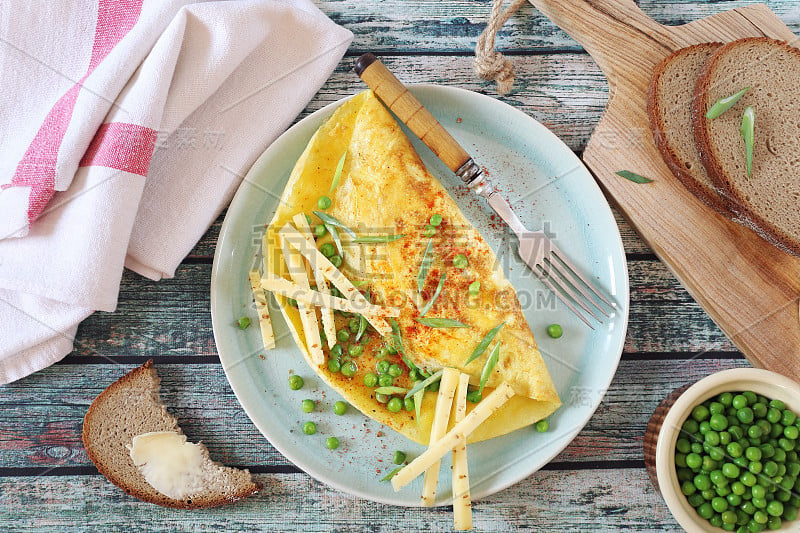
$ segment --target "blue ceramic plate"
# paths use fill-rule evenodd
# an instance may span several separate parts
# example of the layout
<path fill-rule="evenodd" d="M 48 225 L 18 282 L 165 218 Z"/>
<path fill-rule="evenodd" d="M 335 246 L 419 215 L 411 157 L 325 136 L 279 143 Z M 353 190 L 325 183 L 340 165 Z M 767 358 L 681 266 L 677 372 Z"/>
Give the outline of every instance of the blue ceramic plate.
<path fill-rule="evenodd" d="M 487 171 L 529 230 L 545 229 L 561 249 L 617 303 L 617 313 L 591 331 L 549 293 L 516 256 L 516 242 L 484 201 L 474 196 L 428 149 L 412 136 L 416 148 L 433 174 L 439 178 L 471 222 L 478 228 L 496 252 L 510 281 L 516 287 L 524 310 L 564 405 L 550 418 L 550 431 L 538 434 L 532 427 L 467 447 L 472 491 L 474 499 L 492 494 L 532 474 L 563 450 L 585 425 L 600 402 L 616 370 L 622 350 L 628 317 L 629 291 L 625 255 L 616 223 L 607 203 L 595 181 L 573 152 L 539 122 L 498 100 L 466 90 L 420 84 L 410 89 Z M 359 497 L 395 505 L 416 506 L 420 501 L 421 477 L 395 494 L 390 484 L 379 479 L 392 468 L 393 450 L 404 450 L 412 459 L 425 449 L 351 409 L 343 416 L 334 415 L 331 405 L 340 398 L 305 363 L 276 307 L 271 307 L 278 347 L 268 352 L 263 350 L 248 281 L 248 270 L 260 265 L 260 240 L 266 224 L 270 222 L 290 172 L 311 136 L 342 101 L 317 111 L 292 127 L 266 150 L 246 176 L 228 210 L 216 249 L 211 282 L 211 310 L 216 344 L 231 387 L 250 418 L 277 450 L 313 477 L 333 487 Z M 449 456 L 442 463 L 437 502 L 443 505 L 451 500 Z M 292 392 L 286 380 L 292 372 L 305 378 L 305 388 Z M 544 331 L 550 323 L 561 323 L 565 334 L 559 339 L 550 339 Z M 241 315 L 249 315 L 255 324 L 243 332 L 233 325 Z M 316 399 L 317 411 L 306 415 L 301 409 L 302 399 Z M 303 421 L 316 421 L 318 432 L 310 437 L 301 431 Z M 334 452 L 326 448 L 325 439 L 335 435 L 342 445 Z"/>

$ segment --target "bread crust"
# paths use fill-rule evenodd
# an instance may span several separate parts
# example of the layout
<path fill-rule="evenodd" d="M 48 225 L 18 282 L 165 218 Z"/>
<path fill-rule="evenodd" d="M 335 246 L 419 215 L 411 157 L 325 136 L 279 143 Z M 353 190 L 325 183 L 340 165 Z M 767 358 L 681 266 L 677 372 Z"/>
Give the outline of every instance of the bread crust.
<path fill-rule="evenodd" d="M 193 509 L 217 506 L 234 502 L 258 492 L 261 487 L 254 482 L 238 486 L 236 492 L 228 497 L 204 494 L 183 500 L 179 500 L 168 497 L 153 489 L 145 480 L 126 452 L 129 465 L 118 465 L 108 464 L 108 458 L 101 452 L 106 444 L 96 441 L 110 423 L 108 415 L 104 410 L 107 404 L 114 401 L 114 397 L 134 390 L 152 394 L 152 399 L 164 410 L 164 414 L 174 422 L 173 427 L 162 427 L 164 431 L 173 431 L 183 434 L 175 419 L 166 412 L 166 408 L 158 397 L 160 381 L 151 358 L 141 366 L 124 375 L 104 390 L 91 404 L 84 418 L 82 437 L 84 447 L 89 458 L 101 473 L 114 484 L 130 495 L 147 502 L 170 508 Z M 132 476 L 141 476 L 140 488 L 126 480 L 120 471 L 125 469 L 125 474 Z M 136 385 L 138 381 L 152 381 L 146 389 Z M 207 450 L 203 446 L 203 454 L 208 459 Z"/>
<path fill-rule="evenodd" d="M 695 86 L 695 95 L 692 113 L 694 138 L 704 165 L 709 176 L 720 194 L 730 202 L 736 204 L 741 213 L 738 222 L 752 229 L 764 239 L 785 251 L 800 257 L 800 239 L 796 236 L 790 236 L 781 231 L 770 222 L 752 209 L 747 199 L 743 197 L 731 178 L 727 176 L 721 162 L 722 158 L 711 138 L 711 121 L 705 119 L 705 114 L 711 104 L 709 91 L 715 82 L 717 74 L 717 67 L 720 59 L 740 47 L 752 44 L 768 44 L 782 49 L 790 54 L 795 54 L 800 61 L 800 50 L 783 41 L 762 37 L 751 37 L 737 40 L 726 44 L 717 50 L 707 62 Z"/>
<path fill-rule="evenodd" d="M 667 69 L 674 61 L 679 61 L 686 55 L 699 51 L 705 51 L 710 53 L 722 46 L 723 43 L 713 42 L 693 45 L 677 50 L 659 63 L 655 69 L 647 93 L 647 110 L 654 141 L 661 154 L 664 161 L 671 171 L 688 190 L 706 205 L 723 216 L 737 220 L 738 214 L 733 205 L 728 201 L 702 182 L 697 176 L 696 172 L 686 169 L 681 158 L 674 147 L 668 141 L 666 133 L 668 126 L 664 123 L 665 110 L 659 97 L 659 88 L 661 80 Z"/>

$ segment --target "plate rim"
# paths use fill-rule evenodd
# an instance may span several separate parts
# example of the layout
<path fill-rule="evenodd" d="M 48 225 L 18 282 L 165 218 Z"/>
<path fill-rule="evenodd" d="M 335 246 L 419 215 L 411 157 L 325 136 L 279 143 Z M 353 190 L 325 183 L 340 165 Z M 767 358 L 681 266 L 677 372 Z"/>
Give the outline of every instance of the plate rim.
<path fill-rule="evenodd" d="M 243 396 L 244 385 L 234 385 L 240 380 L 231 373 L 233 367 L 224 364 L 223 352 L 219 347 L 224 344 L 221 322 L 215 309 L 221 309 L 218 278 L 222 252 L 229 239 L 230 227 L 235 223 L 229 213 L 239 203 L 244 202 L 244 183 L 253 171 L 263 165 L 262 161 L 281 149 L 281 144 L 309 123 L 330 115 L 339 107 L 359 94 L 360 91 L 329 103 L 296 122 L 265 148 L 245 174 L 227 209 L 215 247 L 210 284 L 210 309 L 214 341 L 225 376 L 238 402 L 250 420 L 268 442 L 288 460 L 312 478 L 337 490 L 356 497 L 384 504 L 411 508 L 420 506 L 386 499 L 364 490 L 338 482 L 335 478 L 308 469 L 302 465 L 303 461 L 289 449 L 272 441 L 264 427 L 257 419 Z M 627 258 L 618 225 L 614 222 L 615 231 L 612 239 L 621 259 L 619 266 L 624 274 L 617 286 L 619 292 L 615 300 L 623 306 L 624 313 L 620 317 L 621 332 L 616 346 L 608 351 L 614 355 L 613 368 L 609 368 L 608 379 L 601 383 L 603 393 L 592 401 L 578 427 L 557 436 L 553 452 L 544 455 L 543 467 L 564 450 L 585 427 L 599 406 L 616 374 L 624 347 L 630 312 L 630 285 Z M 605 200 L 600 207 L 610 219 L 615 221 L 609 203 L 589 169 L 568 145 L 546 126 L 525 112 L 491 96 L 464 88 L 426 83 L 408 83 L 407 86 L 413 94 L 415 90 L 458 93 L 468 98 L 476 98 L 510 112 L 531 124 L 565 149 L 588 176 L 590 184 Z M 484 498 L 506 489 L 540 470 L 542 466 L 532 469 L 521 469 L 519 474 L 509 476 L 501 483 L 486 483 L 487 489 L 473 493 L 473 500 Z M 449 505 L 449 502 L 439 502 L 437 506 Z M 618 301 L 624 292 L 624 301 Z"/>

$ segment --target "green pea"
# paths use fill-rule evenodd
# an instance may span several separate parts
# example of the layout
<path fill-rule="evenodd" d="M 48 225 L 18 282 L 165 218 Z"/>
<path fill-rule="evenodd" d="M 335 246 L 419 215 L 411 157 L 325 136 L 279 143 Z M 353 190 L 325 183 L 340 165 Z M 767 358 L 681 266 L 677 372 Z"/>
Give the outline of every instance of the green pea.
<path fill-rule="evenodd" d="M 390 376 L 394 378 L 398 377 L 402 375 L 402 370 L 399 365 L 395 364 L 391 364 L 388 369 L 388 373 Z"/>
<path fill-rule="evenodd" d="M 708 475 L 704 474 L 699 474 L 694 477 L 694 483 L 698 490 L 707 490 L 711 488 L 711 481 Z"/>
<path fill-rule="evenodd" d="M 431 226 L 437 227 L 442 223 L 443 219 L 442 215 L 436 213 L 432 215 L 431 216 L 429 221 Z"/>
<path fill-rule="evenodd" d="M 752 439 L 760 439 L 763 434 L 763 431 L 761 427 L 757 425 L 753 425 L 748 428 L 747 433 L 749 438 Z"/>
<path fill-rule="evenodd" d="M 726 499 L 722 497 L 714 497 L 711 502 L 712 507 L 716 512 L 721 513 L 728 509 L 728 503 Z"/>
<path fill-rule="evenodd" d="M 251 319 L 247 316 L 243 316 L 237 320 L 236 325 L 239 329 L 243 330 L 248 328 L 251 323 Z"/>
<path fill-rule="evenodd" d="M 704 405 L 701 404 L 694 407 L 691 413 L 692 418 L 699 423 L 704 421 L 708 419 L 710 415 L 708 408 Z"/>
<path fill-rule="evenodd" d="M 742 473 L 739 479 L 746 487 L 752 487 L 756 485 L 757 481 L 756 476 L 748 471 Z"/>
<path fill-rule="evenodd" d="M 748 468 L 748 471 L 754 474 L 758 474 L 762 472 L 763 470 L 763 463 L 760 462 L 762 461 L 751 461 L 748 465 L 747 470 Z"/>
<path fill-rule="evenodd" d="M 432 225 L 426 225 L 423 230 L 423 235 L 426 237 L 433 237 L 436 233 L 436 228 Z"/>
<path fill-rule="evenodd" d="M 748 402 L 748 405 L 752 406 L 752 405 L 758 401 L 758 397 L 757 396 L 754 392 L 750 391 L 747 391 L 740 393 L 745 396 Z"/>
<path fill-rule="evenodd" d="M 686 438 L 682 437 L 677 440 L 676 447 L 677 451 L 684 454 L 688 454 L 690 452 L 691 448 L 690 442 Z"/>
<path fill-rule="evenodd" d="M 385 360 L 380 360 L 376 365 L 376 370 L 379 374 L 383 374 L 387 373 L 389 368 L 390 364 L 389 362 Z"/>
<path fill-rule="evenodd" d="M 752 407 L 754 414 L 755 418 L 764 418 L 766 415 L 768 410 L 766 404 L 760 402 L 756 402 Z"/>
<path fill-rule="evenodd" d="M 325 257 L 330 258 L 336 254 L 336 249 L 333 243 L 327 242 L 320 245 L 320 251 Z"/>
<path fill-rule="evenodd" d="M 480 391 L 476 389 L 476 390 L 469 391 L 467 394 L 467 400 L 472 403 L 478 403 L 482 400 L 482 395 Z"/>
<path fill-rule="evenodd" d="M 692 470 L 699 471 L 702 465 L 703 460 L 701 456 L 697 453 L 689 453 L 686 457 L 686 461 L 687 467 L 691 468 Z"/>
<path fill-rule="evenodd" d="M 712 517 L 714 513 L 713 508 L 709 502 L 705 502 L 699 507 L 697 509 L 698 514 L 703 518 L 708 519 Z"/>
<path fill-rule="evenodd" d="M 303 378 L 299 375 L 293 374 L 288 379 L 289 386 L 291 390 L 298 390 L 302 388 L 304 384 Z"/>
<path fill-rule="evenodd" d="M 563 329 L 561 325 L 553 323 L 555 324 L 550 324 L 547 328 L 547 334 L 552 338 L 560 338 L 563 334 Z"/>
<path fill-rule="evenodd" d="M 388 350 L 384 347 L 380 347 L 375 351 L 375 355 L 377 359 L 382 359 L 386 357 L 388 353 Z"/>
<path fill-rule="evenodd" d="M 682 426 L 682 431 L 688 434 L 692 435 L 697 433 L 699 429 L 697 422 L 690 418 L 686 420 Z"/>
<path fill-rule="evenodd" d="M 408 397 L 408 398 L 404 398 L 403 402 L 404 404 L 404 409 L 407 411 L 414 411 L 415 409 L 414 397 Z"/>
<path fill-rule="evenodd" d="M 338 448 L 340 443 L 338 438 L 334 436 L 333 436 L 326 438 L 326 447 L 331 450 L 334 450 Z"/>
<path fill-rule="evenodd" d="M 783 433 L 786 438 L 792 440 L 797 440 L 800 435 L 800 431 L 797 426 L 791 425 L 787 425 L 784 429 Z"/>
<path fill-rule="evenodd" d="M 313 412 L 316 406 L 315 402 L 313 400 L 309 399 L 304 399 L 301 403 L 301 407 L 303 411 L 303 412 L 308 413 Z"/>
<path fill-rule="evenodd" d="M 704 437 L 704 442 L 712 446 L 716 446 L 720 444 L 720 439 L 718 431 L 709 431 Z"/>
<path fill-rule="evenodd" d="M 727 478 L 738 478 L 740 471 L 739 467 L 732 463 L 725 463 L 722 467 L 722 474 Z"/>
<path fill-rule="evenodd" d="M 471 296 L 476 296 L 479 294 L 480 290 L 480 281 L 473 281 L 468 287 L 468 294 Z"/>
<path fill-rule="evenodd" d="M 345 414 L 348 409 L 348 405 L 346 402 L 342 401 L 338 401 L 334 403 L 333 410 L 335 414 L 340 416 Z"/>
<path fill-rule="evenodd" d="M 402 408 L 402 400 L 397 397 L 392 397 L 387 403 L 387 408 L 390 412 L 395 413 L 399 412 Z"/>
<path fill-rule="evenodd" d="M 748 401 L 746 397 L 742 394 L 738 394 L 733 397 L 732 402 L 732 407 L 738 410 L 747 407 Z"/>
<path fill-rule="evenodd" d="M 402 451 L 398 450 L 396 450 L 393 455 L 393 459 L 392 460 L 393 464 L 399 465 L 405 462 L 407 457 L 406 453 Z"/>
<path fill-rule="evenodd" d="M 750 407 L 746 407 L 738 410 L 736 415 L 740 422 L 744 424 L 748 424 L 752 423 L 754 419 L 754 415 L 753 411 Z"/>
<path fill-rule="evenodd" d="M 338 340 L 341 342 L 346 342 L 348 341 L 350 337 L 350 333 L 347 329 L 343 328 L 338 330 L 336 335 Z"/>
<path fill-rule="evenodd" d="M 364 375 L 364 385 L 368 387 L 373 388 L 377 386 L 378 382 L 378 378 L 377 374 L 371 372 Z"/>
<path fill-rule="evenodd" d="M 385 387 L 392 386 L 394 382 L 394 380 L 391 375 L 387 374 L 379 374 L 378 377 L 378 383 L 379 387 Z"/>
<path fill-rule="evenodd" d="M 681 491 L 685 496 L 689 496 L 695 493 L 697 489 L 696 488 L 694 484 L 690 481 L 686 481 L 682 483 L 681 487 Z"/>
<path fill-rule="evenodd" d="M 348 361 L 341 366 L 341 374 L 346 377 L 350 378 L 354 377 L 357 371 L 357 365 L 352 361 Z"/>
<path fill-rule="evenodd" d="M 334 255 L 329 258 L 329 260 L 334 267 L 339 268 L 341 267 L 343 263 L 343 259 L 340 255 Z"/>
<path fill-rule="evenodd" d="M 770 516 L 780 517 L 783 514 L 784 508 L 783 504 L 780 501 L 774 500 L 768 503 L 766 510 Z"/>
<path fill-rule="evenodd" d="M 417 371 L 417 370 L 413 368 L 409 370 L 409 379 L 412 381 L 416 381 L 420 379 L 420 377 Z"/>
<path fill-rule="evenodd" d="M 328 367 L 329 371 L 333 373 L 337 373 L 340 372 L 341 368 L 341 363 L 339 359 L 337 358 L 332 358 L 328 360 Z"/>
<path fill-rule="evenodd" d="M 311 421 L 306 421 L 302 426 L 302 432 L 308 435 L 312 435 L 316 433 L 317 429 L 317 427 L 315 423 Z"/>
<path fill-rule="evenodd" d="M 465 269 L 468 265 L 468 261 L 467 257 L 463 254 L 457 254 L 453 259 L 453 267 L 460 269 Z"/>
<path fill-rule="evenodd" d="M 324 224 L 318 224 L 314 226 L 313 231 L 314 236 L 318 238 L 323 237 L 327 232 L 327 230 Z"/>
<path fill-rule="evenodd" d="M 763 469 L 763 473 L 767 476 L 771 478 L 778 474 L 778 464 L 773 461 L 767 461 L 764 465 Z"/>
<path fill-rule="evenodd" d="M 782 418 L 782 411 L 774 407 L 773 402 L 776 400 L 772 400 L 774 401 L 769 403 L 771 407 L 768 410 L 766 417 L 767 421 L 773 424 L 778 423 Z"/>
<path fill-rule="evenodd" d="M 725 510 L 727 511 L 722 512 L 721 518 L 724 524 L 735 524 L 737 520 L 737 515 L 735 511 L 729 510 Z"/>
<path fill-rule="evenodd" d="M 731 484 L 731 489 L 732 493 L 740 496 L 746 493 L 746 486 L 739 481 L 736 481 Z"/>
<path fill-rule="evenodd" d="M 330 207 L 332 203 L 331 199 L 327 196 L 322 195 L 317 201 L 317 207 L 322 210 L 326 210 Z"/>
<path fill-rule="evenodd" d="M 339 344 L 335 344 L 330 350 L 331 355 L 335 357 L 340 357 L 342 356 L 344 351 L 342 346 Z"/>
<path fill-rule="evenodd" d="M 782 411 L 786 409 L 786 405 L 783 401 L 776 399 L 774 399 L 769 402 L 769 406 L 776 409 L 780 411 Z"/>
<path fill-rule="evenodd" d="M 538 421 L 535 425 L 536 431 L 540 433 L 544 433 L 548 431 L 549 429 L 549 423 L 547 419 L 545 419 Z"/>
<path fill-rule="evenodd" d="M 797 416 L 793 412 L 789 410 L 784 410 L 781 422 L 784 426 L 788 426 L 793 424 L 797 421 Z"/>
<path fill-rule="evenodd" d="M 358 344 L 351 344 L 348 348 L 348 355 L 352 357 L 359 357 L 363 352 L 363 346 Z"/>
<path fill-rule="evenodd" d="M 744 452 L 743 446 L 738 442 L 732 442 L 726 446 L 726 450 L 729 455 L 734 458 L 737 458 L 742 456 Z"/>
<path fill-rule="evenodd" d="M 709 423 L 712 429 L 716 431 L 722 431 L 728 428 L 728 421 L 726 416 L 720 413 L 710 415 Z"/>
<path fill-rule="evenodd" d="M 296 308 L 298 308 L 298 304 L 297 300 L 290 298 L 288 298 L 287 301 L 290 306 Z"/>
<path fill-rule="evenodd" d="M 726 486 L 728 483 L 728 479 L 724 475 L 721 470 L 717 469 L 709 473 L 709 477 L 711 481 L 714 486 L 719 487 Z"/>
<path fill-rule="evenodd" d="M 710 431 L 711 431 L 710 423 L 706 420 L 705 420 L 699 423 L 699 432 L 703 435 L 704 435 Z"/>

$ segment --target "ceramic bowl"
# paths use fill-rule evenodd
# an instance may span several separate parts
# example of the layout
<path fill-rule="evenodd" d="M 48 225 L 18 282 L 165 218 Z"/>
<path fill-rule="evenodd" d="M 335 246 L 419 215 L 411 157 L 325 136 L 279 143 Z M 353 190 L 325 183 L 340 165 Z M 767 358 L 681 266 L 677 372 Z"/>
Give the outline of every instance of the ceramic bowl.
<path fill-rule="evenodd" d="M 651 479 L 677 521 L 689 533 L 724 532 L 722 528 L 714 528 L 709 522 L 698 515 L 681 491 L 674 461 L 675 448 L 681 427 L 695 406 L 723 392 L 750 391 L 768 398 L 781 400 L 796 414 L 800 414 L 800 385 L 785 376 L 765 370 L 750 368 L 738 368 L 719 372 L 702 379 L 690 386 L 686 386 L 676 390 L 659 405 L 649 423 L 644 442 L 645 460 Z M 800 528 L 800 520 L 785 523 L 779 532 L 797 532 Z"/>

